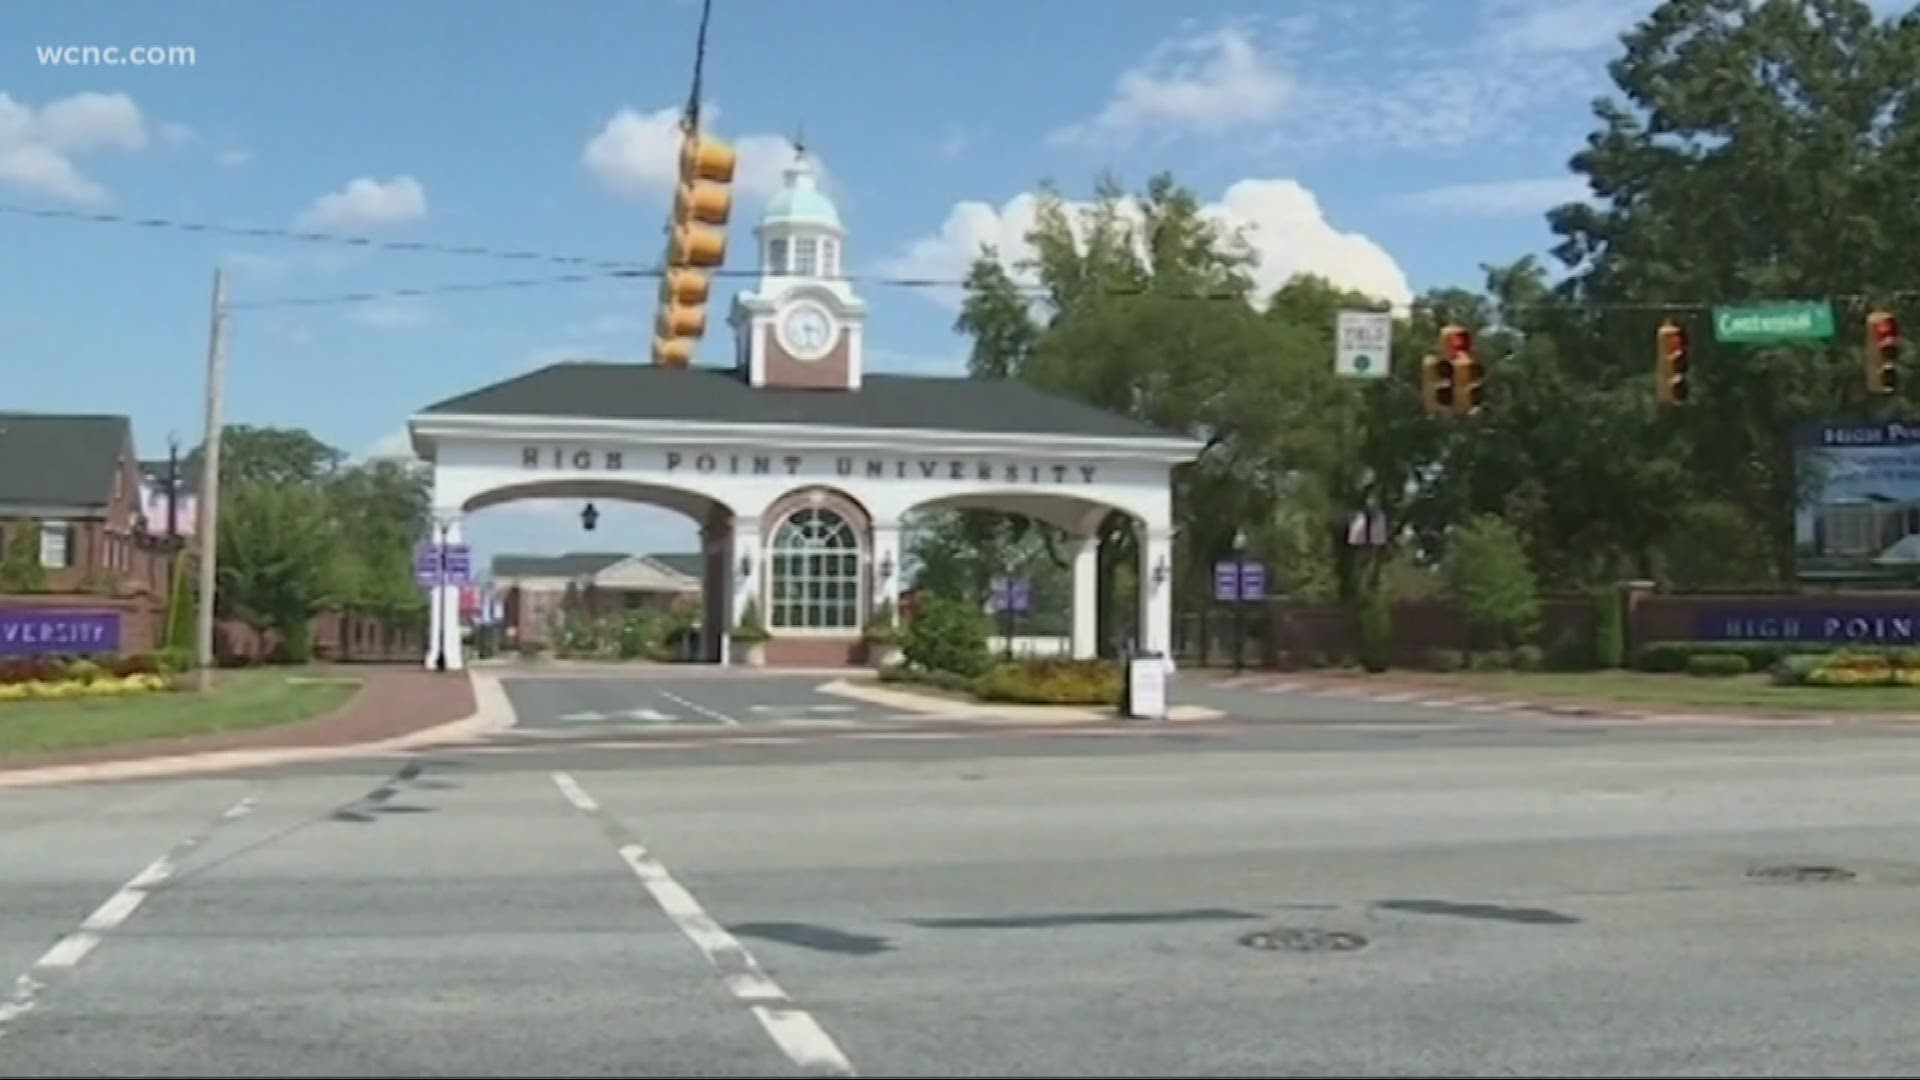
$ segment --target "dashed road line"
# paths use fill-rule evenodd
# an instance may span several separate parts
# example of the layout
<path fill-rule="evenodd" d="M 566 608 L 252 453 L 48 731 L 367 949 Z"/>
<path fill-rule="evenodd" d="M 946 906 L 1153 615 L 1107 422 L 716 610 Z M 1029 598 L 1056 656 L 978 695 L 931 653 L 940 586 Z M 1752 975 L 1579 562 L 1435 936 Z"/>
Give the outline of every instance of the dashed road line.
<path fill-rule="evenodd" d="M 706 707 L 670 691 L 659 690 L 660 695 L 678 705 L 729 726 L 737 726 L 740 721 L 728 715 Z"/>
<path fill-rule="evenodd" d="M 621 859 L 636 876 L 658 906 L 707 959 L 731 994 L 749 1009 L 779 1049 L 798 1066 L 816 1075 L 857 1076 L 849 1059 L 822 1026 L 777 984 L 741 942 L 709 915 L 692 893 L 672 877 L 667 868 L 611 816 L 567 773 L 555 772 L 552 779 L 571 803 L 593 818 L 614 843 Z"/>
<path fill-rule="evenodd" d="M 75 968 L 101 944 L 105 937 L 124 924 L 152 894 L 173 878 L 184 858 L 207 841 L 220 826 L 250 814 L 257 802 L 258 793 L 250 793 L 203 827 L 177 843 L 137 873 L 96 908 L 76 929 L 58 940 L 16 979 L 13 989 L 0 1004 L 0 1036 L 4 1036 L 10 1023 L 36 1008 L 45 983 L 37 976 Z"/>

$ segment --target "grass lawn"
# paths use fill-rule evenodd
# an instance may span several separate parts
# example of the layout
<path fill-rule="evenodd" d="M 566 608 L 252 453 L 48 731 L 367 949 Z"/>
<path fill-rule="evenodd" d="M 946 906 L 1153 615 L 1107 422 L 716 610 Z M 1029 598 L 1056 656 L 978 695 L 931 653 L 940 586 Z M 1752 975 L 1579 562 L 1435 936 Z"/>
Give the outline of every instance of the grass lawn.
<path fill-rule="evenodd" d="M 16 701 L 0 703 L 0 757 L 83 749 L 173 737 L 245 730 L 298 721 L 326 714 L 344 704 L 359 688 L 358 681 L 303 679 L 284 670 L 220 671 L 212 694 L 204 696 L 190 690 L 128 696 L 50 701 Z"/>
<path fill-rule="evenodd" d="M 1461 693 L 1539 700 L 1560 700 L 1648 707 L 1668 707 L 1790 713 L 1833 712 L 1920 712 L 1920 687 L 1876 687 L 1838 688 L 1775 686 L 1765 674 L 1707 679 L 1690 675 L 1610 671 L 1575 673 L 1480 672 L 1418 675 L 1420 683 Z M 1353 677 L 1363 681 L 1367 676 L 1356 672 Z"/>

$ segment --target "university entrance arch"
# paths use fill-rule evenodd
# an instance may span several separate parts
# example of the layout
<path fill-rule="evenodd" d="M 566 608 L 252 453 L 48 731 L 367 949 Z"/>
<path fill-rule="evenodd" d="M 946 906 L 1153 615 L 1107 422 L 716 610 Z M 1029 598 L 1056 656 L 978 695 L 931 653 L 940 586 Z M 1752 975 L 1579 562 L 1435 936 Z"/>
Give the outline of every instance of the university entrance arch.
<path fill-rule="evenodd" d="M 735 362 L 730 368 L 673 368 L 628 363 L 564 362 L 433 404 L 409 420 L 415 451 L 432 466 L 435 527 L 457 540 L 462 514 L 519 497 L 627 498 L 677 509 L 700 522 L 712 655 L 731 660 L 727 634 L 753 608 L 770 635 L 768 663 L 786 665 L 846 664 L 859 659 L 861 633 L 878 604 L 896 602 L 902 585 L 902 523 L 914 509 L 946 507 L 1010 511 L 1058 526 L 1075 538 L 1073 654 L 1095 655 L 1094 585 L 1098 525 L 1116 510 L 1131 517 L 1139 537 L 1139 644 L 1150 651 L 1171 648 L 1172 469 L 1198 456 L 1199 442 L 1012 381 L 864 373 L 865 304 L 838 273 L 844 232 L 804 158 L 797 159 L 758 226 L 760 278 L 734 301 Z M 450 669 L 461 663 L 458 619 L 437 617 L 427 663 L 443 651 Z M 434 610 L 457 612 L 457 591 L 444 588 Z"/>

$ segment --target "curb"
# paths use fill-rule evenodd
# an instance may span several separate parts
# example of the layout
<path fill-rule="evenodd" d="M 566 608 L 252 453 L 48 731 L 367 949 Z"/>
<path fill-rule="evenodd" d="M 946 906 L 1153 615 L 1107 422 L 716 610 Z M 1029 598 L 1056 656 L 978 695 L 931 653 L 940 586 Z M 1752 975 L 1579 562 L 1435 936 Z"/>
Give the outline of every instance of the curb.
<path fill-rule="evenodd" d="M 48 786 L 74 783 L 188 776 L 283 765 L 336 761 L 481 741 L 486 735 L 510 729 L 517 719 L 498 679 L 490 674 L 467 671 L 475 701 L 475 711 L 465 718 L 387 739 L 349 745 L 251 750 L 224 750 L 83 764 L 0 771 L 0 789 Z"/>
<path fill-rule="evenodd" d="M 1594 703 L 1536 701 L 1479 694 L 1450 692 L 1444 688 L 1414 684 L 1383 684 L 1378 690 L 1332 681 L 1234 676 L 1210 681 L 1216 688 L 1276 694 L 1295 693 L 1311 697 L 1479 713 L 1532 713 L 1576 718 L 1630 720 L 1674 723 L 1817 724 L 1828 725 L 1844 720 L 1874 723 L 1920 723 L 1920 713 L 1888 713 L 1845 711 L 1804 714 L 1787 714 L 1729 710 L 1718 711 L 1662 712 L 1641 708 Z"/>

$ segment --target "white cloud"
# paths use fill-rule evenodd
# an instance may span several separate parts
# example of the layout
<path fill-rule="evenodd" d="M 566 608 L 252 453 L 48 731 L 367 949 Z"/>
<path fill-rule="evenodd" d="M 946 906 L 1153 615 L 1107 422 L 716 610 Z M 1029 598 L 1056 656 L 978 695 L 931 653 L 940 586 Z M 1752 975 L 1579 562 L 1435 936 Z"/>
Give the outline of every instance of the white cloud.
<path fill-rule="evenodd" d="M 956 161 L 963 157 L 973 145 L 974 140 L 967 132 L 955 129 L 942 138 L 935 148 L 935 152 L 940 159 L 947 161 Z"/>
<path fill-rule="evenodd" d="M 395 300 L 361 302 L 349 308 L 346 317 L 351 321 L 361 325 L 381 329 L 406 329 L 421 326 L 432 320 L 431 309 L 416 301 Z"/>
<path fill-rule="evenodd" d="M 418 460 L 413 448 L 410 435 L 404 427 L 382 436 L 369 446 L 361 456 L 364 461 L 378 461 L 385 460 L 408 461 Z"/>
<path fill-rule="evenodd" d="M 1243 179 L 1229 186 L 1219 199 L 1203 207 L 1203 213 L 1223 229 L 1242 229 L 1259 260 L 1254 273 L 1258 294 L 1267 294 L 1298 272 L 1317 273 L 1337 284 L 1400 304 L 1411 300 L 1412 290 L 1403 270 L 1379 244 L 1357 232 L 1342 232 L 1327 221 L 1315 196 L 1296 181 L 1283 179 Z M 937 232 L 910 243 L 899 255 L 882 263 L 882 274 L 958 282 L 985 245 L 992 245 L 1010 267 L 1027 259 L 1033 252 L 1025 237 L 1032 228 L 1040 201 L 1031 193 L 1021 193 L 997 209 L 982 201 L 956 203 Z M 948 307 L 957 307 L 962 297 L 959 288 L 931 288 L 925 294 Z"/>
<path fill-rule="evenodd" d="M 1580 53 L 1618 48 L 1620 35 L 1651 8 L 1650 0 L 1482 0 L 1482 19 L 1488 30 L 1492 48 L 1505 52 L 1538 55 Z"/>
<path fill-rule="evenodd" d="M 123 93 L 84 92 L 53 101 L 36 110 L 0 91 L 0 182 L 77 203 L 104 203 L 109 195 L 103 186 L 81 172 L 74 158 L 102 150 L 134 151 L 144 148 L 151 142 L 146 123 L 136 103 Z"/>
<path fill-rule="evenodd" d="M 1273 122 L 1293 97 L 1294 81 L 1242 29 L 1226 27 L 1209 32 L 1192 34 L 1160 44 L 1140 64 L 1122 73 L 1107 104 L 1090 119 L 1054 130 L 1048 140 L 1056 145 L 1124 145 L 1147 133 L 1217 135 L 1240 128 Z"/>
<path fill-rule="evenodd" d="M 582 152 L 582 165 L 609 190 L 621 195 L 646 198 L 664 198 L 678 182 L 678 158 L 681 141 L 680 108 L 668 107 L 646 114 L 627 107 L 616 112 L 587 143 Z M 793 161 L 794 145 L 788 136 L 762 133 L 731 136 L 713 126 L 720 112 L 711 106 L 705 112 L 704 127 L 735 148 L 737 159 L 734 187 L 741 199 L 762 200 L 781 187 L 783 170 Z M 831 181 L 818 153 L 809 151 L 822 184 L 831 188 Z"/>
<path fill-rule="evenodd" d="M 237 167 L 245 165 L 251 162 L 254 156 L 252 151 L 242 148 L 234 148 L 219 152 L 215 158 L 217 164 L 224 167 Z"/>
<path fill-rule="evenodd" d="M 1565 203 L 1586 200 L 1592 193 L 1587 183 L 1581 176 L 1504 180 L 1447 185 L 1409 193 L 1398 200 L 1399 205 L 1410 210 L 1460 216 L 1523 216 L 1539 214 Z"/>
<path fill-rule="evenodd" d="M 427 198 L 423 185 L 411 175 L 399 175 L 385 181 L 369 177 L 354 178 L 338 191 L 322 195 L 296 219 L 297 227 L 317 230 L 340 229 L 362 229 L 399 224 L 423 217 L 427 211 Z"/>
<path fill-rule="evenodd" d="M 186 145 L 196 142 L 199 137 L 196 131 L 187 124 L 175 122 L 169 122 L 161 125 L 158 130 L 160 138 L 167 143 L 174 145 Z"/>

